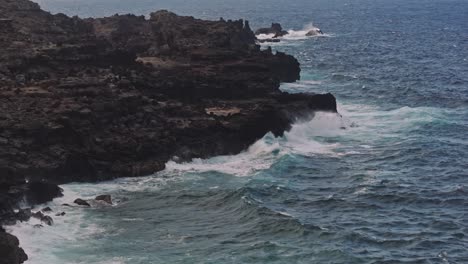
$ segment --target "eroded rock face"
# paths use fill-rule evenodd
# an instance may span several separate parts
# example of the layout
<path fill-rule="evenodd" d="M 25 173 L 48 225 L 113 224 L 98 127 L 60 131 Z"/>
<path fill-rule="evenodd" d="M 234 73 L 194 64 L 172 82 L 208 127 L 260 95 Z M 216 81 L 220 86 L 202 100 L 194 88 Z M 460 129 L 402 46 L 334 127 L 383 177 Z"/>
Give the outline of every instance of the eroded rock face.
<path fill-rule="evenodd" d="M 281 81 L 291 82 L 299 78 L 299 64 L 294 57 L 280 52 L 273 54 L 271 50 L 261 51 L 255 43 L 255 37 L 246 21 L 206 21 L 176 15 L 167 11 L 152 12 L 150 19 L 131 15 L 85 20 L 46 13 L 22 0 L 15 4 L 5 0 L 0 0 L 4 4 L 1 15 L 11 19 L 14 30 L 0 40 L 6 48 L 1 50 L 0 77 L 0 125 L 3 129 L 0 133 L 0 169 L 20 181 L 26 177 L 35 182 L 97 181 L 115 177 L 147 175 L 164 168 L 164 164 L 175 155 L 186 159 L 236 153 L 244 149 L 271 130 L 280 131 L 288 128 L 294 114 L 288 107 L 292 104 L 300 112 L 310 111 L 309 102 L 314 96 L 297 96 L 294 102 L 280 103 L 281 98 L 285 96 L 278 88 Z M 240 114 L 228 117 L 207 114 L 204 108 L 235 107 L 240 109 Z M 335 101 L 323 96 L 332 111 Z M 18 12 L 26 12 L 29 16 L 14 16 Z"/>

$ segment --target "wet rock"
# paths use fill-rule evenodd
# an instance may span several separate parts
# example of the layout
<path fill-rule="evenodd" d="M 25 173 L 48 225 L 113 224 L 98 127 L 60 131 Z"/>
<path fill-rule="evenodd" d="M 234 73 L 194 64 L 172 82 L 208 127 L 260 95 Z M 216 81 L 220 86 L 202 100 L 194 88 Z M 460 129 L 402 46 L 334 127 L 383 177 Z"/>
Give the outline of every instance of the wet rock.
<path fill-rule="evenodd" d="M 281 40 L 277 38 L 272 38 L 274 39 L 259 39 L 258 42 L 263 43 L 277 43 L 281 41 Z"/>
<path fill-rule="evenodd" d="M 103 201 L 111 205 L 112 205 L 112 202 L 111 195 L 100 195 L 96 197 L 95 200 L 98 201 Z"/>
<path fill-rule="evenodd" d="M 16 214 L 16 218 L 20 221 L 24 222 L 29 221 L 30 217 L 31 219 L 32 213 L 30 208 L 25 208 L 27 209 L 20 209 Z"/>
<path fill-rule="evenodd" d="M 50 207 L 46 207 L 40 210 L 43 212 L 52 212 L 53 211 Z"/>
<path fill-rule="evenodd" d="M 63 216 L 67 213 L 63 212 L 59 212 L 61 213 L 56 213 L 55 216 Z"/>
<path fill-rule="evenodd" d="M 262 28 L 258 29 L 255 33 L 255 35 L 265 34 L 269 35 L 273 34 L 274 35 L 273 38 L 277 38 L 288 34 L 288 32 L 284 30 L 283 29 L 280 23 L 272 23 L 272 25 L 268 28 Z"/>
<path fill-rule="evenodd" d="M 39 220 L 40 220 L 46 216 L 40 211 L 38 211 L 36 212 L 31 214 L 31 217 L 35 218 Z"/>
<path fill-rule="evenodd" d="M 37 228 L 42 228 L 45 227 L 41 224 L 36 224 L 32 227 Z"/>
<path fill-rule="evenodd" d="M 306 33 L 306 36 L 312 36 L 323 35 L 323 33 L 319 28 L 315 28 L 311 30 Z"/>
<path fill-rule="evenodd" d="M 45 215 L 40 211 L 38 211 L 34 213 L 33 212 L 31 216 L 50 226 L 51 225 L 53 224 L 53 219 L 49 216 Z"/>
<path fill-rule="evenodd" d="M 41 221 L 42 222 L 50 226 L 53 225 L 53 221 L 52 217 L 48 216 L 45 216 L 40 219 Z"/>
<path fill-rule="evenodd" d="M 90 204 L 88 202 L 82 199 L 78 198 L 79 199 L 74 200 L 74 203 L 82 206 L 88 206 L 89 208 Z"/>
<path fill-rule="evenodd" d="M 17 264 L 22 263 L 28 259 L 28 258 L 23 249 L 19 247 L 19 243 L 18 239 L 14 236 L 5 232 L 4 230 L 0 230 L 0 264 Z"/>

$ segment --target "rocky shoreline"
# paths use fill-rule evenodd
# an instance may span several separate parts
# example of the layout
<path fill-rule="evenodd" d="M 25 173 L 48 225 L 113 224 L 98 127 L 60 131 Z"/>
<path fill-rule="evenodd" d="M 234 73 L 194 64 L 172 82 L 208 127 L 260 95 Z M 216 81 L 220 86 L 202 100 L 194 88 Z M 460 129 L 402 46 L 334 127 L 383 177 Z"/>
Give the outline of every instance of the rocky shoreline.
<path fill-rule="evenodd" d="M 167 161 L 174 159 L 182 161 L 213 156 L 238 153 L 271 131 L 277 136 L 281 136 L 297 118 L 308 117 L 316 110 L 337 112 L 334 95 L 288 94 L 279 90 L 280 82 L 293 82 L 299 79 L 300 69 L 298 61 L 292 56 L 279 52 L 273 53 L 271 49 L 261 50 L 247 21 L 207 21 L 177 15 L 167 11 L 152 12 L 149 19 L 142 16 L 120 15 L 105 18 L 83 19 L 45 12 L 36 4 L 27 0 L 0 0 L 0 106 L 0 223 L 13 224 L 18 218 L 18 202 L 25 201 L 32 206 L 49 201 L 62 194 L 58 184 L 76 181 L 100 181 L 120 177 L 147 175 L 163 169 Z M 18 239 L 0 229 L 0 255 L 5 256 L 0 263 L 21 263 L 28 258 L 18 246 Z"/>

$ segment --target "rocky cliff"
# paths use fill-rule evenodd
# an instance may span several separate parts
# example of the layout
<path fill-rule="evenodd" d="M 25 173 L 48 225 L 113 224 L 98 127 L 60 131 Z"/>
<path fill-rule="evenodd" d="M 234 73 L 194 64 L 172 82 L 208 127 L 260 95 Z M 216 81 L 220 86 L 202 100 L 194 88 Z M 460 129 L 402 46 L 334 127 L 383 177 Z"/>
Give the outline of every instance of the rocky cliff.
<path fill-rule="evenodd" d="M 333 95 L 289 94 L 279 91 L 280 82 L 293 82 L 299 78 L 300 68 L 296 58 L 280 52 L 261 51 L 247 21 L 205 21 L 164 11 L 153 12 L 147 20 L 144 16 L 124 15 L 93 19 L 70 18 L 62 14 L 53 15 L 41 10 L 38 5 L 27 0 L 0 0 L 0 126 L 0 220 L 4 223 L 14 222 L 17 202 L 27 196 L 31 204 L 48 201 L 61 193 L 55 184 L 73 181 L 99 181 L 116 177 L 146 175 L 163 169 L 166 162 L 175 156 L 181 160 L 240 152 L 270 131 L 280 137 L 296 118 L 307 115 L 316 110 L 336 111 L 336 103 Z M 25 257 L 18 253 L 12 263 L 21 262 Z M 0 230 L 0 240 L 8 236 Z M 8 237 L 9 244 L 17 242 Z"/>

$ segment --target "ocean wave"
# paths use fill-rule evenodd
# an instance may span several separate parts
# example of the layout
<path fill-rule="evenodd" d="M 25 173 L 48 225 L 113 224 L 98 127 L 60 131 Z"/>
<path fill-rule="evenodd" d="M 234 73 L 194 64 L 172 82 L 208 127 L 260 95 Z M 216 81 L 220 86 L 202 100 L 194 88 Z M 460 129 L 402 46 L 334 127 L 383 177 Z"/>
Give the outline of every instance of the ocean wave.
<path fill-rule="evenodd" d="M 306 35 L 311 31 L 315 31 L 320 30 L 319 28 L 313 25 L 313 23 L 308 23 L 300 30 L 291 30 L 293 29 L 288 30 L 288 34 L 283 37 L 284 39 L 289 40 L 301 40 L 310 38 L 327 37 L 331 37 L 334 35 L 326 33 L 309 36 Z"/>

